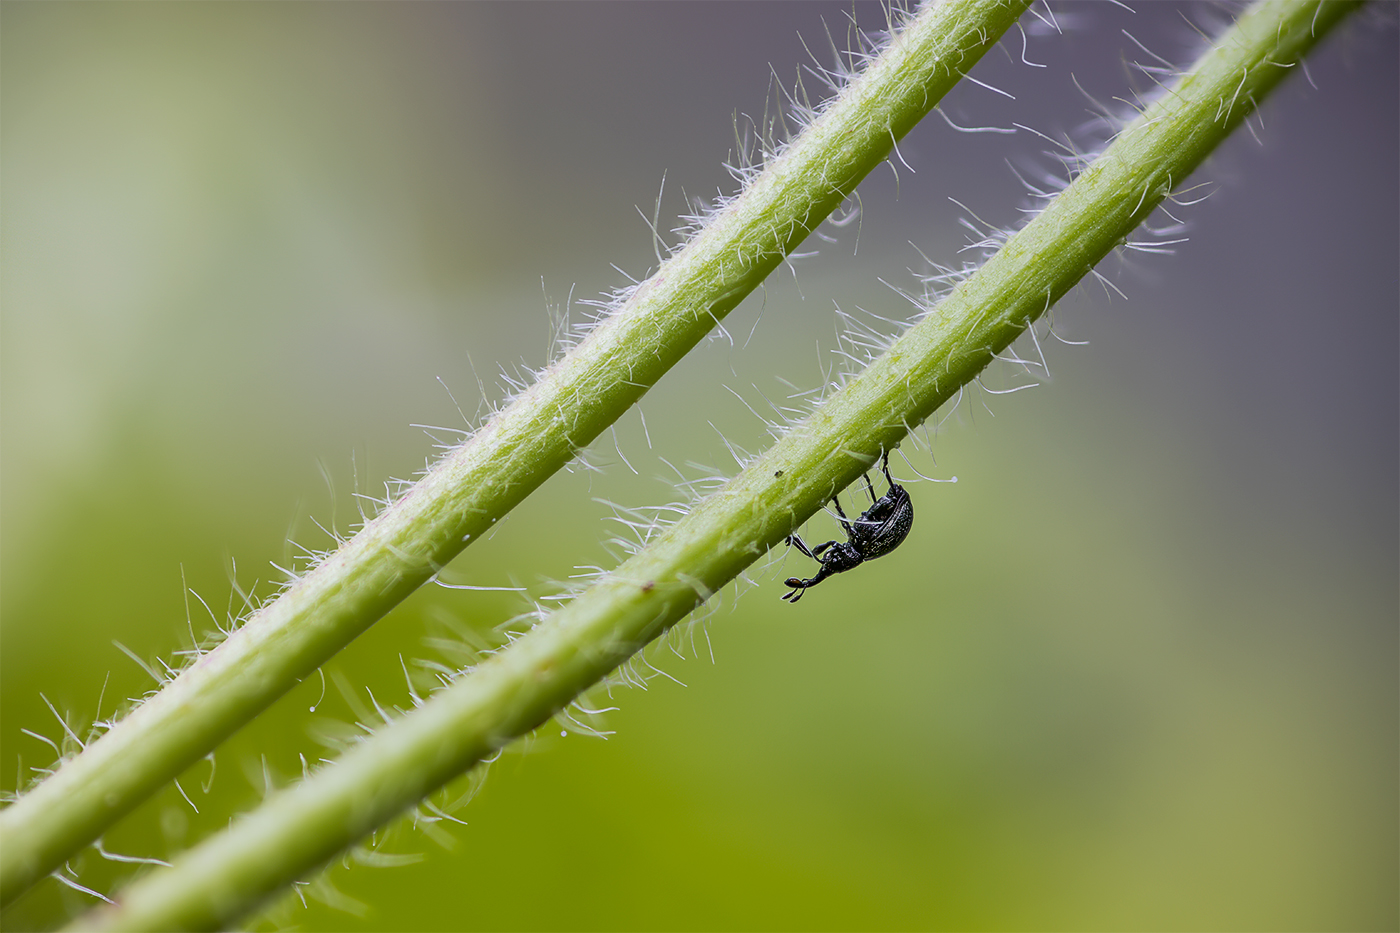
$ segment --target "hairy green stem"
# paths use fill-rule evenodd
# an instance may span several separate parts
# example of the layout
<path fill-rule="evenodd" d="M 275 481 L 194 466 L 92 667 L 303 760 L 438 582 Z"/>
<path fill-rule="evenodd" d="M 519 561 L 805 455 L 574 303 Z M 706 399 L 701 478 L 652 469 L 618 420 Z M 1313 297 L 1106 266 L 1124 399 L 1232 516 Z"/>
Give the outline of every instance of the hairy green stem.
<path fill-rule="evenodd" d="M 791 532 L 974 377 L 1137 226 L 1246 116 L 1302 55 L 1356 3 L 1267 0 L 1256 4 L 1043 211 L 880 357 L 718 492 L 609 575 L 506 649 L 342 756 L 337 764 L 268 799 L 257 811 L 121 892 L 114 907 L 102 907 L 81 920 L 82 927 L 100 929 L 214 928 L 243 916 L 280 888 L 315 871 L 333 856 L 510 741 L 542 723 L 699 605 Z"/>
<path fill-rule="evenodd" d="M 364 529 L 108 732 L 8 809 L 0 812 L 0 904 L 8 902 L 271 704 L 427 580 L 614 422 L 710 331 L 831 213 L 1021 14 L 1031 0 L 954 0 L 928 4 L 747 189 L 566 357 Z"/>

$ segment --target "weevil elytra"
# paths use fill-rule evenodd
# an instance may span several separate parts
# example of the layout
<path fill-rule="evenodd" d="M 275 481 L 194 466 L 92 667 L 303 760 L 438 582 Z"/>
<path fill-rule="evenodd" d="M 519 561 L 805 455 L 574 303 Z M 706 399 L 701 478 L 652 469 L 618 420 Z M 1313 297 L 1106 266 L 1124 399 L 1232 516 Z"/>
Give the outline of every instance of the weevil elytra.
<path fill-rule="evenodd" d="M 894 481 L 888 466 L 888 450 L 882 453 L 881 465 L 890 490 L 877 500 L 868 472 L 864 478 L 873 504 L 853 522 L 847 519 L 836 494 L 831 499 L 847 537 L 847 542 L 832 540 L 810 549 L 797 534 L 788 536 L 787 543 L 822 564 L 816 575 L 808 579 L 790 577 L 784 583 L 792 589 L 781 598 L 796 603 L 806 590 L 832 575 L 850 570 L 862 563 L 888 554 L 904 541 L 912 527 L 913 519 L 912 502 L 906 490 Z"/>

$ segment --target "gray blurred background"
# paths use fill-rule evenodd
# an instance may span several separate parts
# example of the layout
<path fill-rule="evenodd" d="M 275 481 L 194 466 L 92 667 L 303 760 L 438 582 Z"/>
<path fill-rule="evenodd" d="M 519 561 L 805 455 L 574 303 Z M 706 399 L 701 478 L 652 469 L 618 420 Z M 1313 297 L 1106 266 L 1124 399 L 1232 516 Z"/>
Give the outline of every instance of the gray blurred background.
<path fill-rule="evenodd" d="M 1198 174 L 1212 197 L 1184 211 L 1191 237 L 1171 257 L 1128 253 L 1100 266 L 1129 300 L 1088 282 L 1055 309 L 1055 333 L 1087 347 L 1042 340 L 1054 379 L 1016 395 L 968 394 L 909 463 L 957 485 L 926 483 L 896 457 L 919 512 L 914 534 L 898 552 L 785 605 L 781 579 L 812 564 L 775 552 L 699 626 L 648 657 L 673 678 L 614 693 L 607 742 L 546 728 L 498 761 L 444 846 L 407 827 L 392 831 L 381 850 L 424 857 L 402 867 L 337 866 L 303 906 L 290 896 L 260 922 L 314 929 L 1395 929 L 1397 918 L 1397 178 L 1397 45 L 1392 6 L 1353 19 Z M 785 86 L 850 25 L 881 26 L 881 8 L 866 3 L 584 4 L 23 4 L 0 6 L 0 301 L 0 676 L 0 775 L 10 791 L 53 753 L 20 729 L 60 735 L 40 692 L 78 727 L 152 685 L 113 641 L 150 660 L 189 646 L 182 578 L 222 617 L 240 585 L 274 579 L 297 542 L 325 547 L 314 519 L 345 532 L 358 519 L 355 497 L 420 469 L 433 443 L 413 423 L 457 427 L 502 394 L 499 369 L 547 362 L 551 303 L 594 297 L 655 265 L 648 225 L 664 173 L 663 229 L 691 196 L 728 192 L 736 115 L 762 115 L 773 75 Z M 546 595 L 583 565 L 611 566 L 607 499 L 636 506 L 674 498 L 672 462 L 734 470 L 725 442 L 759 451 L 765 431 L 746 406 L 817 386 L 836 360 L 837 306 L 900 319 L 924 263 L 969 259 L 954 197 L 991 224 L 1017 224 L 1028 201 L 1018 177 L 1054 168 L 1035 135 L 959 134 L 933 114 L 861 188 L 862 216 L 739 307 L 716 339 L 679 365 L 592 453 L 602 472 L 561 473 L 452 566 L 453 579 Z M 355 718 L 354 703 L 408 704 L 399 658 L 442 657 L 426 640 L 464 631 L 489 643 L 527 603 L 519 595 L 432 590 L 413 597 L 272 710 L 220 751 L 214 780 L 202 764 L 183 779 L 198 815 L 170 788 L 106 835 L 111 851 L 164 857 L 208 835 L 327 750 L 314 739 Z M 1189 60 L 1217 11 L 1195 5 L 1054 3 L 1063 36 L 1032 27 L 1025 47 L 1015 31 L 973 73 L 1015 100 L 964 81 L 943 106 L 959 125 L 1025 126 L 1086 141 L 1091 104 L 1151 89 L 1126 63 L 1146 58 L 1123 30 L 1171 61 Z M 92 900 L 50 880 L 0 917 L 9 930 L 54 925 Z M 87 853 L 72 864 L 84 884 L 108 891 L 134 870 Z M 986 376 L 994 390 L 1025 382 L 1008 366 Z M 837 529 L 820 516 L 806 530 L 823 541 Z M 192 598 L 194 629 L 210 619 Z"/>

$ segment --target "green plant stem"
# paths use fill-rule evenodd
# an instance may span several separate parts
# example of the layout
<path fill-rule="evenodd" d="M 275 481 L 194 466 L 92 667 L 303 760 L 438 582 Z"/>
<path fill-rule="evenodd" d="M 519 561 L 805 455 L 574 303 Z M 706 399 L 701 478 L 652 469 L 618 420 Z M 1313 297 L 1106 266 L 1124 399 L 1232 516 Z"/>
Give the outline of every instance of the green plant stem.
<path fill-rule="evenodd" d="M 880 357 L 727 485 L 609 575 L 503 651 L 342 756 L 337 764 L 268 799 L 259 810 L 118 894 L 116 906 L 98 908 L 80 922 L 90 929 L 215 928 L 243 916 L 280 888 L 313 872 L 338 853 L 513 739 L 538 726 L 687 614 L 792 531 L 977 374 L 1138 225 L 1244 118 L 1300 57 L 1357 3 L 1266 0 L 1257 4 L 1038 216 Z"/>
<path fill-rule="evenodd" d="M 57 772 L 0 814 L 0 905 L 11 900 L 266 708 L 432 576 L 612 424 L 826 218 L 1022 13 L 1031 0 L 954 0 L 926 6 L 747 189 L 576 348 L 363 530 L 252 617 L 223 644 L 206 654 Z"/>

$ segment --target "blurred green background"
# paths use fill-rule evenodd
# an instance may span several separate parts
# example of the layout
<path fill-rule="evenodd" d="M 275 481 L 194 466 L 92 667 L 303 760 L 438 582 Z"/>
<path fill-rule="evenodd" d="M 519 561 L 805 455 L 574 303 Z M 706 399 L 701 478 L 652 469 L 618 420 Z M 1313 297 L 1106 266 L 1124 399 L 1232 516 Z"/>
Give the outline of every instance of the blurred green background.
<path fill-rule="evenodd" d="M 910 463 L 957 485 L 924 483 L 897 457 L 919 513 L 914 534 L 897 553 L 785 605 L 781 580 L 811 562 L 775 552 L 705 620 L 648 655 L 669 676 L 614 693 L 608 742 L 547 728 L 497 761 L 444 848 L 411 827 L 392 830 L 381 851 L 424 856 L 404 867 L 336 866 L 306 902 L 289 896 L 258 923 L 316 929 L 1396 929 L 1397 919 L 1397 136 L 1397 31 L 1373 12 L 1334 37 L 1203 170 L 1213 197 L 1185 211 L 1192 237 L 1171 256 L 1113 256 L 1101 267 L 1131 300 L 1087 284 L 1055 309 L 1056 332 L 1087 347 L 1042 340 L 1054 378 L 1031 392 L 968 395 Z M 551 303 L 596 296 L 655 264 L 647 224 L 664 172 L 663 228 L 690 196 L 728 191 L 735 113 L 761 116 L 772 74 L 789 87 L 812 50 L 884 18 L 869 4 L 4 4 L 0 9 L 1 300 L 0 775 L 10 791 L 53 753 L 20 729 L 60 735 L 40 693 L 78 727 L 152 685 L 113 641 L 150 660 L 190 646 L 182 578 L 222 617 L 236 579 L 265 593 L 297 542 L 326 545 L 311 518 L 345 531 L 357 520 L 355 490 L 372 496 L 434 454 L 418 423 L 460 428 L 477 410 L 501 395 L 499 369 L 547 361 Z M 959 134 L 933 115 L 861 189 L 863 215 L 734 311 L 726 329 L 675 370 L 592 451 L 603 472 L 562 473 L 452 566 L 452 579 L 546 595 L 580 566 L 613 564 L 606 498 L 634 507 L 675 498 L 668 462 L 734 469 L 725 441 L 756 452 L 766 441 L 751 405 L 819 385 L 837 360 L 834 305 L 904 319 L 911 271 L 970 258 L 953 196 L 993 224 L 1015 224 L 1027 200 L 1008 163 L 1032 181 L 1055 166 L 1034 135 Z M 354 703 L 408 704 L 400 659 L 442 656 L 423 640 L 466 631 L 488 642 L 527 604 L 519 595 L 430 590 L 415 596 L 312 678 L 220 751 L 212 784 L 205 764 L 181 779 L 199 814 L 171 787 L 106 835 L 110 851 L 164 857 L 218 829 L 327 750 L 312 738 L 355 718 Z M 1173 61 L 1191 56 L 1210 8 L 1056 3 L 1063 37 L 1037 29 L 1009 36 L 974 72 L 1016 99 L 964 82 L 944 103 L 952 121 L 1083 135 L 1091 104 L 1151 89 L 1125 63 L 1146 58 L 1124 31 Z M 54 926 L 93 900 L 48 880 L 0 916 L 7 930 Z M 89 851 L 71 864 L 83 884 L 109 891 L 134 870 Z M 1019 383 L 1005 367 L 986 377 L 992 389 Z M 819 515 L 807 533 L 823 541 L 836 527 Z"/>

